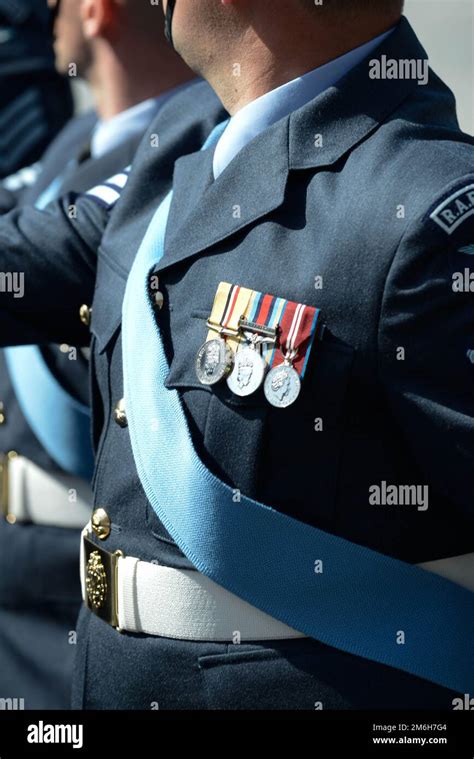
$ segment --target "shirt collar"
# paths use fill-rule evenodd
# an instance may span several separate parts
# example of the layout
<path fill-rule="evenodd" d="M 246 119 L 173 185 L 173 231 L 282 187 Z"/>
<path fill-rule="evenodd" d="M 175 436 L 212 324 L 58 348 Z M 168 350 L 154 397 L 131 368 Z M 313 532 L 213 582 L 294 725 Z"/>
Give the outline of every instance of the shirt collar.
<path fill-rule="evenodd" d="M 245 145 L 275 123 L 301 107 L 335 84 L 374 50 L 394 31 L 395 27 L 343 55 L 267 93 L 245 106 L 231 118 L 227 127 L 216 146 L 213 162 L 213 171 L 215 180 Z"/>
<path fill-rule="evenodd" d="M 93 159 L 99 159 L 105 154 L 123 144 L 130 139 L 144 132 L 147 127 L 166 100 L 170 97 L 172 93 L 165 94 L 142 102 L 128 109 L 105 121 L 99 121 L 95 127 L 91 139 L 91 155 Z"/>

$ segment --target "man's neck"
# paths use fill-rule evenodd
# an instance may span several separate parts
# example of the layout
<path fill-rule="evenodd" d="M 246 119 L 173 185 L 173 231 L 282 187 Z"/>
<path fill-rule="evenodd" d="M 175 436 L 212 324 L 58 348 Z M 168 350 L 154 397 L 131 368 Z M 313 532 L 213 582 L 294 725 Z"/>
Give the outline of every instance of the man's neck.
<path fill-rule="evenodd" d="M 91 88 L 95 108 L 100 120 L 105 121 L 149 99 L 158 97 L 192 79 L 194 75 L 185 65 L 173 60 L 173 65 L 149 66 L 146 72 L 125 68 L 120 61 L 112 59 L 105 65 L 95 66 L 88 74 L 87 79 Z M 150 74 L 151 69 L 155 75 Z"/>
<path fill-rule="evenodd" d="M 214 71 L 210 72 L 208 80 L 228 112 L 233 115 L 251 102 L 286 83 L 320 67 L 362 45 L 387 31 L 397 23 L 398 19 L 391 19 L 386 22 L 373 25 L 370 29 L 356 33 L 352 31 L 330 35 L 327 31 L 315 38 L 313 46 L 303 46 L 295 53 L 295 47 L 285 52 L 280 45 L 277 53 L 272 52 L 275 48 L 269 45 L 260 38 L 255 38 L 252 47 L 247 46 L 245 52 L 233 51 L 233 60 L 246 60 L 238 76 L 220 76 Z M 232 65 L 220 66 L 221 71 L 232 71 Z"/>

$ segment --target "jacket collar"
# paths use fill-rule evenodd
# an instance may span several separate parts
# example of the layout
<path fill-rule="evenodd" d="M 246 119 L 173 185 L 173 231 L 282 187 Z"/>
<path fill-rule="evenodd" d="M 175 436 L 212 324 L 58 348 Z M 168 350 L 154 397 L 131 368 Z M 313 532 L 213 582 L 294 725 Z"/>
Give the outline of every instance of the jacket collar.
<path fill-rule="evenodd" d="M 227 238 L 241 231 L 283 205 L 289 171 L 329 168 L 377 129 L 419 85 L 414 79 L 370 79 L 369 63 L 374 58 L 426 60 L 427 56 L 408 21 L 404 17 L 395 31 L 371 54 L 335 85 L 301 108 L 275 124 L 244 147 L 214 183 L 211 175 L 212 151 L 205 151 L 179 159 L 176 164 L 173 187 L 173 198 L 166 236 L 165 253 L 158 268 L 162 270 L 210 249 Z M 322 146 L 315 146 L 315 136 L 322 133 Z"/>
<path fill-rule="evenodd" d="M 379 47 L 335 85 L 327 90 L 320 96 L 290 116 L 290 169 L 315 168 L 332 165 L 380 126 L 419 85 L 416 79 L 372 79 L 369 75 L 371 61 L 386 56 L 387 60 L 427 60 L 427 54 L 407 19 L 403 17 L 395 30 Z M 320 124 L 323 133 L 323 145 L 315 150 L 313 140 L 308 139 L 308 127 L 312 137 Z"/>

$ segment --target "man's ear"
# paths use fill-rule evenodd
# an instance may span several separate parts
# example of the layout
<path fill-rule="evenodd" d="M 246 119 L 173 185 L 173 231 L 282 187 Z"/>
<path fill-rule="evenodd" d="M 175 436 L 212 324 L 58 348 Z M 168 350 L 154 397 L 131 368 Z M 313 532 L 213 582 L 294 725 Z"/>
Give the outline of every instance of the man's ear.
<path fill-rule="evenodd" d="M 88 39 L 93 39 L 98 37 L 102 37 L 106 38 L 110 37 L 116 27 L 117 23 L 119 7 L 116 0 L 81 0 L 81 13 L 84 36 Z"/>

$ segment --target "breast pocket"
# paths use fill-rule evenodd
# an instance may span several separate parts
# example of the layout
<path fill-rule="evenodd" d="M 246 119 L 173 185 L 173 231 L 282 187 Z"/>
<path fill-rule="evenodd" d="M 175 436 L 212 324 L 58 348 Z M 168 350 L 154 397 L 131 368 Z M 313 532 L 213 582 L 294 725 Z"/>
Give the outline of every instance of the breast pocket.
<path fill-rule="evenodd" d="M 225 381 L 210 387 L 200 384 L 195 369 L 197 352 L 207 337 L 206 319 L 210 310 L 196 308 L 179 327 L 178 334 L 186 335 L 186 339 L 174 344 L 174 353 L 165 386 L 178 389 L 188 414 L 190 428 L 198 453 L 206 465 L 219 477 L 234 489 L 236 503 L 242 493 L 304 521 L 321 525 L 330 520 L 335 508 L 338 469 L 341 450 L 345 401 L 354 355 L 353 348 L 328 334 L 325 340 L 314 345 L 299 399 L 287 409 L 278 409 L 270 405 L 266 399 L 262 387 L 251 396 L 240 397 L 233 394 Z"/>

